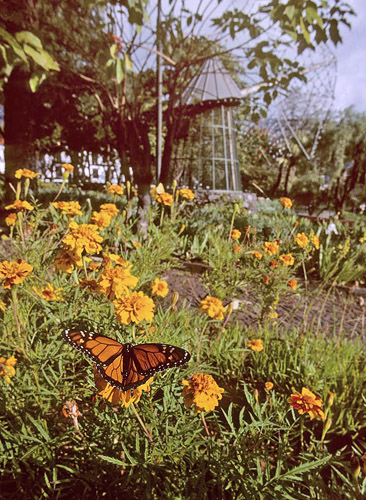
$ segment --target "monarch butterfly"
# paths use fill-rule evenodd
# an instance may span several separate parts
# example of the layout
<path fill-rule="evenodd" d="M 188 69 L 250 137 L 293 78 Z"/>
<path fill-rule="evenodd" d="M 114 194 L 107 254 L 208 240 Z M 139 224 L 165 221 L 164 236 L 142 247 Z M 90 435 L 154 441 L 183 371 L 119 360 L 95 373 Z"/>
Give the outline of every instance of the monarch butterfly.
<path fill-rule="evenodd" d="M 123 344 L 106 336 L 94 332 L 74 329 L 65 329 L 63 334 L 65 338 L 70 344 L 95 362 L 97 369 L 101 375 L 108 383 L 124 392 L 130 389 L 135 388 L 145 383 L 155 372 L 182 365 L 190 360 L 190 353 L 181 348 L 166 344 L 152 343 L 133 345 L 129 343 Z"/>

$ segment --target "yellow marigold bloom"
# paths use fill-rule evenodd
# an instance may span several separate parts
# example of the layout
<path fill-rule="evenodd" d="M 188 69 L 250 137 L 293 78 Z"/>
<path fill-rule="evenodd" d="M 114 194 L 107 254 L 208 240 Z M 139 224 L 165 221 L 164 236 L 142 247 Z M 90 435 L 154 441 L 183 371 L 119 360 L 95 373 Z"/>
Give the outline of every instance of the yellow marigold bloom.
<path fill-rule="evenodd" d="M 157 194 L 156 199 L 157 202 L 163 204 L 170 207 L 173 202 L 173 196 L 169 193 L 164 192 L 160 194 Z"/>
<path fill-rule="evenodd" d="M 19 284 L 23 282 L 23 281 L 33 269 L 33 266 L 32 266 L 22 259 L 18 259 L 17 261 L 7 261 L 7 260 L 0 262 L 0 278 L 4 280 L 2 284 L 3 288 L 11 289 L 13 285 Z"/>
<path fill-rule="evenodd" d="M 11 356 L 11 357 L 7 359 L 3 357 L 0 357 L 0 376 L 4 376 L 7 383 L 10 384 L 10 378 L 14 376 L 16 372 L 14 367 L 17 362 L 17 359 L 13 356 Z"/>
<path fill-rule="evenodd" d="M 295 260 L 291 253 L 287 254 L 283 254 L 279 256 L 279 260 L 286 266 L 291 266 L 294 264 Z"/>
<path fill-rule="evenodd" d="M 132 268 L 132 264 L 128 261 L 127 261 L 122 257 L 117 254 L 110 253 L 107 253 L 103 254 L 103 260 L 102 265 L 105 267 L 109 265 L 111 261 L 112 261 L 121 266 L 127 269 L 131 269 Z"/>
<path fill-rule="evenodd" d="M 135 248 L 141 248 L 142 246 L 142 244 L 140 242 L 136 241 L 132 243 Z"/>
<path fill-rule="evenodd" d="M 119 321 L 123 324 L 129 324 L 133 322 L 137 324 L 144 320 L 149 322 L 153 321 L 155 304 L 151 298 L 143 294 L 143 292 L 132 292 L 131 294 L 121 299 L 113 301 L 115 308 L 115 312 Z"/>
<path fill-rule="evenodd" d="M 296 391 L 292 394 L 288 401 L 290 405 L 294 407 L 299 413 L 301 415 L 302 415 L 308 412 L 311 420 L 315 418 L 325 419 L 324 413 L 322 409 L 322 399 L 314 394 L 307 388 L 303 387 L 301 393 Z"/>
<path fill-rule="evenodd" d="M 19 211 L 24 210 L 28 210 L 30 211 L 34 209 L 35 208 L 26 201 L 19 200 L 15 200 L 12 204 L 5 207 L 5 210 L 14 210 L 18 212 Z"/>
<path fill-rule="evenodd" d="M 298 233 L 295 238 L 295 242 L 297 243 L 300 248 L 306 248 L 309 244 L 309 240 L 305 233 Z"/>
<path fill-rule="evenodd" d="M 232 229 L 230 235 L 231 239 L 235 240 L 239 240 L 241 236 L 241 232 L 240 231 L 236 229 Z"/>
<path fill-rule="evenodd" d="M 248 342 L 248 348 L 252 349 L 253 351 L 260 352 L 264 349 L 263 343 L 261 339 L 254 339 L 249 341 Z"/>
<path fill-rule="evenodd" d="M 124 193 L 124 187 L 119 185 L 112 184 L 108 186 L 107 191 L 109 194 L 122 196 Z"/>
<path fill-rule="evenodd" d="M 78 215 L 82 215 L 81 207 L 78 201 L 63 201 L 59 202 L 52 202 L 51 205 L 56 209 L 61 210 L 61 213 L 70 217 L 72 217 Z"/>
<path fill-rule="evenodd" d="M 93 214 L 90 220 L 90 221 L 101 229 L 105 228 L 109 226 L 111 222 L 111 216 L 107 213 L 109 212 L 102 211 L 98 212 L 93 210 Z"/>
<path fill-rule="evenodd" d="M 239 253 L 241 250 L 241 246 L 239 245 L 234 245 L 232 249 L 234 254 Z"/>
<path fill-rule="evenodd" d="M 269 255 L 275 255 L 279 253 L 279 246 L 277 242 L 265 242 L 263 246 L 265 253 Z"/>
<path fill-rule="evenodd" d="M 19 179 L 23 177 L 31 179 L 34 179 L 37 175 L 41 175 L 26 168 L 23 169 L 20 169 L 16 170 L 15 174 L 15 178 Z"/>
<path fill-rule="evenodd" d="M 103 240 L 102 235 L 101 237 L 97 231 L 98 227 L 95 225 L 83 224 L 79 225 L 75 222 L 71 222 L 69 225 L 69 231 L 63 239 L 63 243 L 65 247 L 73 252 L 80 252 L 80 253 L 84 250 L 89 254 L 99 253 L 102 249 L 102 246 L 100 244 Z"/>
<path fill-rule="evenodd" d="M 81 252 L 74 251 L 70 251 L 66 249 L 62 249 L 56 256 L 55 259 L 54 264 L 56 271 L 60 271 L 65 272 L 71 274 L 76 266 L 81 268 L 83 264 L 82 259 Z"/>
<path fill-rule="evenodd" d="M 279 264 L 278 261 L 277 261 L 273 259 L 273 260 L 270 261 L 270 263 L 271 267 L 276 268 L 277 268 Z"/>
<path fill-rule="evenodd" d="M 124 392 L 112 386 L 106 381 L 103 378 L 97 370 L 94 363 L 94 378 L 95 384 L 98 390 L 100 395 L 114 406 L 120 403 L 127 409 L 131 403 L 139 403 L 141 396 L 144 391 L 148 393 L 151 391 L 150 385 L 154 379 L 152 376 L 147 382 L 132 390 L 128 390 Z"/>
<path fill-rule="evenodd" d="M 168 284 L 166 281 L 157 278 L 151 283 L 152 294 L 163 298 L 167 296 L 169 291 Z"/>
<path fill-rule="evenodd" d="M 16 213 L 11 213 L 5 218 L 5 222 L 7 226 L 15 226 L 17 220 L 17 216 Z"/>
<path fill-rule="evenodd" d="M 47 283 L 45 287 L 41 290 L 40 291 L 37 287 L 33 287 L 33 289 L 37 296 L 46 300 L 47 301 L 64 301 L 64 298 L 62 296 L 63 289 L 61 288 L 54 289 L 54 287 L 52 283 Z"/>
<path fill-rule="evenodd" d="M 287 286 L 293 290 L 296 291 L 297 287 L 297 280 L 293 279 L 288 281 Z"/>
<path fill-rule="evenodd" d="M 65 163 L 60 166 L 67 172 L 73 172 L 74 170 L 74 166 L 71 164 L 67 164 Z"/>
<path fill-rule="evenodd" d="M 263 257 L 262 253 L 258 251 L 252 251 L 251 253 L 251 257 L 256 259 L 261 260 Z"/>
<path fill-rule="evenodd" d="M 201 300 L 200 305 L 200 312 L 204 312 L 208 314 L 211 318 L 220 320 L 224 319 L 224 313 L 227 311 L 223 305 L 221 300 L 217 298 L 208 295 L 205 299 Z"/>
<path fill-rule="evenodd" d="M 223 388 L 220 388 L 212 376 L 204 373 L 198 373 L 193 375 L 187 380 L 182 381 L 183 388 L 182 395 L 186 407 L 190 408 L 194 405 L 196 413 L 212 411 L 219 405 L 218 401 L 222 399 Z"/>
<path fill-rule="evenodd" d="M 195 195 L 191 189 L 187 188 L 183 188 L 179 190 L 178 189 L 178 194 L 183 198 L 188 200 L 191 201 L 195 198 Z"/>
<path fill-rule="evenodd" d="M 280 200 L 281 205 L 285 208 L 291 208 L 292 206 L 292 202 L 290 198 L 286 197 L 281 197 Z"/>
<path fill-rule="evenodd" d="M 311 242 L 318 251 L 320 246 L 320 241 L 318 236 L 316 235 L 312 235 L 310 239 Z"/>
<path fill-rule="evenodd" d="M 129 269 L 119 266 L 114 267 L 108 266 L 106 268 L 100 276 L 98 283 L 98 291 L 104 294 L 111 300 L 116 298 L 118 299 L 125 296 L 129 293 L 129 288 L 135 288 L 138 282 L 138 278 L 134 276 L 130 273 Z"/>
<path fill-rule="evenodd" d="M 0 310 L 4 312 L 5 310 L 5 304 L 1 298 L 0 300 Z"/>
<path fill-rule="evenodd" d="M 119 214 L 119 210 L 115 204 L 111 203 L 105 203 L 107 204 L 102 204 L 100 207 L 100 212 L 106 212 L 109 216 L 113 218 Z"/>
<path fill-rule="evenodd" d="M 275 385 L 271 382 L 269 381 L 265 383 L 265 389 L 268 390 L 272 390 L 274 386 Z"/>

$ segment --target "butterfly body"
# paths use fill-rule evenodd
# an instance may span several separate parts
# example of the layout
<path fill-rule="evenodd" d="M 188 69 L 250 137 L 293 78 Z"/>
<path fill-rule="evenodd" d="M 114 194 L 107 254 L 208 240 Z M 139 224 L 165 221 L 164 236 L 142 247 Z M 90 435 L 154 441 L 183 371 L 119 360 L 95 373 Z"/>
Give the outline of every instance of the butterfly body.
<path fill-rule="evenodd" d="M 144 383 L 157 372 L 170 368 L 180 366 L 189 361 L 191 355 L 182 348 L 166 344 L 150 343 L 134 345 L 130 343 L 123 344 L 113 339 L 94 332 L 81 330 L 68 329 L 64 331 L 64 336 L 70 344 L 95 362 L 98 371 L 105 380 L 113 386 L 123 391 L 138 387 Z"/>

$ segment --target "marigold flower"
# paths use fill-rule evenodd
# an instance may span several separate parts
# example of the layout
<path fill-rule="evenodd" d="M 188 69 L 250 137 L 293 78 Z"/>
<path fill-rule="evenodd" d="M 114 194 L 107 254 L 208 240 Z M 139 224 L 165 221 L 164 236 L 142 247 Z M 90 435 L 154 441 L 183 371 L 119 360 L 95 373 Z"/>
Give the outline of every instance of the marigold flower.
<path fill-rule="evenodd" d="M 312 235 L 310 239 L 311 242 L 314 246 L 316 250 L 319 250 L 320 245 L 320 241 L 318 236 L 316 235 Z"/>
<path fill-rule="evenodd" d="M 291 208 L 292 206 L 292 202 L 290 198 L 286 197 L 281 197 L 280 200 L 281 205 L 285 208 Z"/>
<path fill-rule="evenodd" d="M 31 179 L 34 179 L 37 175 L 41 175 L 26 168 L 22 168 L 24 169 L 20 169 L 16 170 L 15 174 L 15 178 L 20 179 L 23 177 Z"/>
<path fill-rule="evenodd" d="M 263 343 L 261 339 L 254 339 L 249 341 L 248 342 L 248 348 L 249 348 L 256 352 L 261 352 L 264 348 Z"/>
<path fill-rule="evenodd" d="M 273 260 L 270 261 L 270 263 L 271 267 L 276 268 L 277 268 L 279 264 L 278 261 L 277 261 L 273 259 Z"/>
<path fill-rule="evenodd" d="M 204 299 L 200 301 L 200 312 L 204 312 L 208 314 L 211 318 L 220 320 L 224 319 L 224 313 L 227 311 L 223 305 L 221 300 L 215 297 L 208 296 Z"/>
<path fill-rule="evenodd" d="M 62 201 L 60 202 L 52 202 L 51 205 L 56 209 L 61 210 L 61 213 L 70 217 L 72 217 L 78 215 L 82 215 L 81 207 L 79 202 L 77 201 Z"/>
<path fill-rule="evenodd" d="M 300 248 L 306 248 L 309 244 L 309 240 L 305 233 L 298 233 L 295 238 L 295 242 L 297 243 Z"/>
<path fill-rule="evenodd" d="M 82 259 L 81 252 L 77 251 L 70 251 L 67 249 L 63 249 L 56 255 L 55 259 L 54 264 L 56 271 L 61 271 L 66 273 L 71 274 L 76 266 L 81 268 L 83 264 Z"/>
<path fill-rule="evenodd" d="M 33 287 L 33 289 L 37 296 L 44 299 L 49 302 L 52 301 L 64 301 L 64 298 L 62 296 L 63 289 L 61 288 L 54 289 L 54 287 L 52 283 L 47 283 L 45 287 L 41 290 L 40 291 L 37 287 Z"/>
<path fill-rule="evenodd" d="M 187 380 L 182 381 L 183 388 L 182 395 L 186 407 L 190 408 L 194 405 L 196 413 L 212 411 L 219 405 L 218 401 L 222 399 L 223 388 L 220 388 L 212 376 L 204 373 L 198 373 L 193 375 Z"/>
<path fill-rule="evenodd" d="M 121 298 L 125 296 L 129 293 L 129 289 L 135 288 L 138 282 L 138 278 L 132 275 L 128 269 L 121 266 L 112 267 L 108 265 L 100 276 L 98 283 L 98 291 L 106 295 L 110 300 L 117 299 Z"/>
<path fill-rule="evenodd" d="M 95 384 L 98 390 L 100 395 L 114 406 L 120 403 L 127 409 L 131 403 L 137 403 L 139 402 L 143 392 L 149 393 L 151 389 L 150 386 L 154 379 L 152 376 L 147 382 L 132 390 L 128 390 L 124 392 L 112 386 L 106 381 L 103 378 L 97 370 L 95 363 L 94 365 L 93 371 Z"/>
<path fill-rule="evenodd" d="M 109 253 L 104 253 L 103 256 L 102 266 L 106 267 L 107 266 L 109 265 L 111 261 L 112 261 L 121 266 L 127 269 L 131 269 L 132 268 L 132 264 L 128 261 L 127 262 L 124 258 L 117 254 Z"/>
<path fill-rule="evenodd" d="M 74 170 L 74 166 L 71 164 L 69 164 L 65 163 L 60 166 L 67 172 L 73 172 Z"/>
<path fill-rule="evenodd" d="M 93 214 L 90 220 L 91 223 L 96 225 L 100 230 L 109 226 L 111 222 L 111 216 L 107 213 L 109 212 L 103 211 L 98 212 L 93 210 Z"/>
<path fill-rule="evenodd" d="M 264 274 L 266 275 L 263 275 L 262 280 L 264 284 L 269 284 L 270 282 L 270 276 L 268 274 Z"/>
<path fill-rule="evenodd" d="M 10 213 L 5 219 L 5 221 L 6 225 L 10 227 L 15 226 L 17 220 L 17 216 L 16 213 Z"/>
<path fill-rule="evenodd" d="M 283 254 L 279 256 L 279 260 L 283 263 L 283 265 L 287 266 L 291 266 L 294 264 L 295 260 L 291 253 L 287 254 Z"/>
<path fill-rule="evenodd" d="M 23 281 L 33 269 L 33 266 L 32 266 L 22 259 L 18 259 L 17 261 L 7 261 L 7 260 L 0 262 L 0 277 L 4 280 L 2 284 L 3 288 L 11 289 L 13 285 L 19 284 L 23 282 Z"/>
<path fill-rule="evenodd" d="M 169 291 L 168 284 L 167 282 L 158 278 L 157 278 L 151 283 L 152 294 L 163 298 L 167 296 Z"/>
<path fill-rule="evenodd" d="M 279 253 L 279 246 L 277 242 L 265 242 L 263 246 L 265 253 L 269 255 L 275 255 Z"/>
<path fill-rule="evenodd" d="M 261 260 L 263 258 L 263 254 L 261 252 L 257 251 L 252 251 L 251 253 L 251 257 L 256 259 Z"/>
<path fill-rule="evenodd" d="M 85 290 L 88 292 L 93 292 L 98 291 L 99 287 L 98 283 L 95 279 L 89 278 L 83 278 L 85 279 L 81 279 L 80 282 L 79 286 L 80 288 Z"/>
<path fill-rule="evenodd" d="M 298 280 L 292 279 L 288 281 L 287 286 L 293 290 L 296 291 L 298 282 L 296 281 Z"/>
<path fill-rule="evenodd" d="M 156 195 L 156 200 L 157 202 L 165 205 L 166 206 L 171 206 L 171 205 L 173 202 L 173 196 L 169 193 L 164 192 Z"/>
<path fill-rule="evenodd" d="M 231 239 L 235 241 L 240 239 L 241 235 L 241 232 L 240 231 L 236 229 L 232 229 L 230 235 Z"/>
<path fill-rule="evenodd" d="M 113 218 L 119 214 L 119 210 L 115 204 L 111 203 L 105 203 L 100 206 L 100 212 L 106 212 L 109 216 Z"/>
<path fill-rule="evenodd" d="M 143 294 L 143 292 L 133 292 L 121 299 L 113 301 L 115 308 L 115 312 L 119 321 L 123 324 L 129 324 L 133 322 L 137 324 L 144 320 L 148 322 L 153 321 L 155 304 L 151 298 Z"/>
<path fill-rule="evenodd" d="M 9 379 L 14 376 L 16 372 L 14 367 L 17 362 L 17 359 L 13 356 L 11 356 L 11 357 L 7 359 L 4 357 L 0 357 L 0 376 L 4 376 L 7 383 L 10 384 L 11 380 Z"/>
<path fill-rule="evenodd" d="M 136 241 L 132 243 L 135 248 L 141 248 L 142 246 L 142 244 L 140 242 Z"/>
<path fill-rule="evenodd" d="M 22 210 L 28 210 L 30 211 L 34 209 L 35 208 L 26 201 L 19 200 L 15 200 L 12 204 L 5 207 L 5 210 L 14 210 L 18 212 Z"/>
<path fill-rule="evenodd" d="M 301 415 L 302 415 L 308 412 L 311 420 L 315 418 L 325 419 L 324 413 L 322 409 L 322 399 L 314 394 L 307 388 L 303 387 L 301 393 L 296 391 L 292 394 L 288 401 L 290 405 L 294 407 L 299 413 Z"/>
<path fill-rule="evenodd" d="M 240 252 L 242 248 L 241 247 L 240 245 L 234 245 L 232 249 L 233 253 L 236 254 Z"/>
<path fill-rule="evenodd" d="M 124 193 L 124 187 L 119 185 L 112 184 L 108 186 L 107 191 L 109 194 L 122 196 Z"/>
<path fill-rule="evenodd" d="M 191 201 L 195 198 L 195 195 L 191 189 L 187 188 L 183 188 L 179 190 L 178 189 L 178 194 L 183 198 L 188 200 Z"/>
<path fill-rule="evenodd" d="M 76 418 L 80 416 L 81 414 L 78 407 L 77 403 L 73 400 L 69 401 L 66 401 L 62 409 L 62 413 L 65 418 Z"/>
<path fill-rule="evenodd" d="M 268 381 L 265 384 L 265 389 L 268 390 L 272 390 L 274 386 L 274 384 L 272 382 Z"/>
<path fill-rule="evenodd" d="M 0 310 L 4 312 L 5 312 L 5 304 L 1 298 L 0 300 Z"/>
<path fill-rule="evenodd" d="M 69 231 L 63 239 L 63 243 L 65 247 L 73 252 L 78 252 L 80 253 L 84 250 L 89 254 L 99 253 L 103 247 L 99 244 L 103 241 L 102 235 L 101 237 L 97 231 L 98 227 L 95 225 L 83 224 L 79 225 L 75 222 L 71 222 L 69 225 Z"/>

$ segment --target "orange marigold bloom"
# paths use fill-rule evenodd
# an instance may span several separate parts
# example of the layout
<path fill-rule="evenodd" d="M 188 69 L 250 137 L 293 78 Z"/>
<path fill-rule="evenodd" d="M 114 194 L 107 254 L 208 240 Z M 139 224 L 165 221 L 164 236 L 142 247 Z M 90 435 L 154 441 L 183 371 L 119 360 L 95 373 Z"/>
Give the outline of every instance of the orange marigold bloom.
<path fill-rule="evenodd" d="M 7 226 L 15 226 L 17 220 L 17 216 L 16 213 L 11 213 L 5 218 L 5 222 Z"/>
<path fill-rule="evenodd" d="M 41 175 L 26 168 L 23 169 L 20 169 L 16 170 L 15 174 L 15 178 L 19 179 L 22 177 L 33 179 L 38 175 Z"/>
<path fill-rule="evenodd" d="M 14 210 L 18 212 L 22 210 L 28 210 L 30 211 L 34 209 L 35 208 L 26 201 L 19 200 L 15 200 L 12 204 L 5 207 L 5 210 Z"/>
<path fill-rule="evenodd" d="M 318 251 L 320 246 L 320 241 L 318 236 L 316 235 L 312 235 L 310 239 L 311 242 Z"/>
<path fill-rule="evenodd" d="M 234 254 L 239 253 L 241 250 L 241 246 L 239 245 L 234 245 L 232 249 Z"/>
<path fill-rule="evenodd" d="M 295 242 L 297 243 L 300 248 L 306 248 L 309 244 L 309 240 L 305 233 L 298 233 L 295 238 Z"/>
<path fill-rule="evenodd" d="M 22 259 L 18 259 L 17 261 L 7 261 L 7 260 L 0 262 L 0 277 L 4 280 L 2 284 L 3 288 L 11 289 L 13 285 L 19 284 L 23 282 L 23 281 L 33 269 L 33 266 L 32 266 Z"/>
<path fill-rule="evenodd" d="M 67 172 L 73 172 L 74 170 L 74 166 L 71 164 L 69 164 L 65 163 L 60 166 Z"/>
<path fill-rule="evenodd" d="M 75 251 L 70 251 L 67 249 L 63 249 L 56 255 L 55 259 L 54 264 L 56 271 L 60 271 L 65 272 L 71 274 L 76 266 L 81 268 L 83 264 L 82 259 L 81 252 Z"/>
<path fill-rule="evenodd" d="M 253 351 L 260 352 L 264 349 L 263 343 L 261 339 L 254 339 L 249 341 L 248 342 L 248 348 L 252 349 Z"/>
<path fill-rule="evenodd" d="M 273 259 L 273 260 L 270 261 L 270 265 L 274 268 L 277 268 L 279 264 L 278 261 L 277 261 Z"/>
<path fill-rule="evenodd" d="M 0 376 L 4 376 L 7 383 L 10 384 L 11 380 L 9 379 L 14 376 L 16 372 L 14 367 L 17 362 L 17 359 L 13 356 L 11 356 L 11 357 L 7 359 L 4 357 L 0 357 Z"/>
<path fill-rule="evenodd" d="M 195 195 L 191 189 L 187 188 L 183 188 L 179 190 L 178 189 L 178 194 L 183 198 L 188 200 L 191 201 L 195 198 Z"/>
<path fill-rule="evenodd" d="M 52 202 L 51 205 L 56 209 L 61 210 L 61 213 L 70 217 L 72 217 L 78 215 L 82 215 L 81 207 L 78 201 L 63 201 L 59 202 Z"/>
<path fill-rule="evenodd" d="M 264 284 L 269 284 L 270 282 L 270 276 L 266 274 L 266 275 L 263 276 L 262 280 Z"/>
<path fill-rule="evenodd" d="M 60 295 L 62 295 L 63 289 L 61 288 L 54 289 L 54 287 L 52 283 L 47 283 L 44 289 L 40 290 L 36 287 L 32 287 L 37 296 L 44 299 L 49 302 L 52 301 L 64 301 L 64 298 Z"/>
<path fill-rule="evenodd" d="M 91 222 L 101 229 L 105 228 L 109 226 L 111 222 L 111 216 L 107 213 L 109 212 L 103 211 L 98 212 L 93 210 L 93 214 L 90 220 Z"/>
<path fill-rule="evenodd" d="M 164 193 L 157 194 L 156 199 L 157 202 L 165 205 L 166 206 L 171 206 L 171 205 L 173 202 L 173 197 L 170 193 L 162 192 Z"/>
<path fill-rule="evenodd" d="M 124 392 L 112 386 L 106 381 L 103 378 L 97 370 L 95 363 L 93 370 L 95 384 L 98 390 L 100 395 L 114 406 L 120 403 L 127 409 L 131 403 L 138 403 L 144 391 L 148 393 L 150 392 L 150 384 L 153 382 L 154 378 L 150 378 L 147 382 L 132 390 L 131 389 Z"/>
<path fill-rule="evenodd" d="M 268 390 L 272 390 L 274 386 L 275 385 L 271 382 L 269 381 L 265 383 L 265 389 Z"/>
<path fill-rule="evenodd" d="M 200 301 L 200 312 L 204 312 L 208 314 L 211 318 L 220 320 L 224 319 L 224 313 L 227 311 L 223 305 L 221 300 L 215 297 L 208 296 L 204 299 Z"/>
<path fill-rule="evenodd" d="M 157 278 L 151 283 L 152 294 L 163 298 L 167 296 L 169 291 L 168 284 L 167 282 L 158 278 Z"/>
<path fill-rule="evenodd" d="M 65 247 L 73 252 L 78 252 L 80 253 L 84 250 L 89 254 L 99 253 L 103 247 L 100 244 L 103 240 L 102 236 L 99 235 L 97 226 L 95 225 L 83 224 L 79 225 L 75 222 L 71 222 L 69 225 L 69 231 L 63 239 L 63 243 Z"/>
<path fill-rule="evenodd" d="M 108 186 L 107 191 L 109 194 L 122 196 L 124 193 L 124 187 L 119 185 L 112 184 Z"/>
<path fill-rule="evenodd" d="M 100 206 L 100 212 L 106 212 L 109 216 L 113 218 L 119 214 L 119 210 L 115 204 L 111 203 L 105 203 Z"/>
<path fill-rule="evenodd" d="M 279 246 L 277 242 L 265 242 L 263 246 L 265 253 L 269 255 L 275 255 L 279 253 Z"/>
<path fill-rule="evenodd" d="M 291 208 L 292 206 L 292 202 L 290 198 L 286 197 L 281 197 L 280 200 L 281 205 L 285 208 Z"/>
<path fill-rule="evenodd" d="M 307 388 L 303 387 L 301 393 L 296 391 L 292 394 L 288 401 L 290 405 L 294 407 L 299 413 L 301 415 L 302 415 L 308 412 L 311 420 L 315 418 L 325 419 L 324 413 L 322 409 L 322 399 L 314 394 Z"/>
<path fill-rule="evenodd" d="M 127 269 L 131 269 L 132 268 L 132 264 L 128 261 L 127 262 L 124 258 L 117 254 L 109 253 L 105 253 L 104 255 L 103 253 L 103 258 L 102 265 L 105 267 L 110 264 L 111 260 L 112 261 L 121 266 Z"/>
<path fill-rule="evenodd" d="M 252 251 L 251 253 L 251 257 L 256 259 L 261 260 L 263 257 L 262 253 L 258 251 Z"/>
<path fill-rule="evenodd" d="M 232 238 L 235 242 L 235 240 L 239 240 L 241 236 L 241 232 L 240 231 L 236 229 L 232 229 L 230 234 L 231 240 Z"/>
<path fill-rule="evenodd" d="M 283 254 L 279 256 L 279 260 L 286 266 L 291 266 L 294 264 L 295 260 L 291 253 L 287 254 Z"/>
<path fill-rule="evenodd" d="M 138 282 L 138 278 L 132 275 L 128 269 L 121 266 L 112 267 L 108 265 L 100 276 L 98 283 L 98 292 L 105 294 L 111 301 L 115 298 L 120 298 L 126 296 L 129 292 L 129 288 L 135 288 Z"/>
<path fill-rule="evenodd" d="M 190 408 L 194 405 L 196 413 L 212 411 L 219 405 L 218 401 L 222 399 L 223 388 L 220 388 L 212 376 L 204 373 L 198 373 L 193 375 L 187 380 L 182 380 L 183 389 L 182 394 L 186 408 Z"/>
<path fill-rule="evenodd" d="M 288 281 L 287 286 L 293 290 L 296 291 L 297 287 L 297 280 L 293 279 Z"/>
<path fill-rule="evenodd" d="M 119 321 L 123 324 L 129 324 L 133 322 L 137 324 L 143 321 L 152 322 L 154 315 L 154 311 L 155 305 L 152 299 L 141 292 L 132 292 L 131 294 L 121 299 L 113 301 L 115 308 L 115 312 Z"/>

